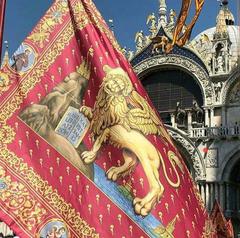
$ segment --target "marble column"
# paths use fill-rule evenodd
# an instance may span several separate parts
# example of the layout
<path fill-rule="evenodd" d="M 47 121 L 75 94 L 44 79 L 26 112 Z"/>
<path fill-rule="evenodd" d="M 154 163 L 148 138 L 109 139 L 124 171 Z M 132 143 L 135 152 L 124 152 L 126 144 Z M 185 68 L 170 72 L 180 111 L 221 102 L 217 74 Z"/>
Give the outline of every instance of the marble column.
<path fill-rule="evenodd" d="M 238 186 L 237 191 L 237 202 L 236 200 L 237 204 L 237 211 L 240 212 L 240 186 Z"/>
<path fill-rule="evenodd" d="M 189 132 L 192 128 L 192 113 L 190 110 L 187 114 L 187 118 L 188 130 Z"/>
<path fill-rule="evenodd" d="M 214 189 L 215 197 L 216 200 L 219 201 L 219 183 L 216 182 L 215 185 Z"/>
<path fill-rule="evenodd" d="M 176 127 L 175 115 L 173 112 L 171 115 L 171 123 L 173 128 L 177 128 Z"/>
<path fill-rule="evenodd" d="M 226 121 L 226 107 L 224 106 L 222 107 L 221 118 L 221 122 L 222 126 L 226 126 L 227 122 Z"/>
<path fill-rule="evenodd" d="M 214 108 L 211 108 L 210 111 L 210 127 L 214 127 L 215 126 L 214 119 Z"/>
<path fill-rule="evenodd" d="M 212 209 L 214 204 L 215 198 L 215 188 L 216 184 L 215 183 L 211 183 L 209 184 L 210 188 L 210 212 Z"/>
<path fill-rule="evenodd" d="M 205 191 L 204 186 L 205 184 L 204 183 L 200 183 L 200 193 L 203 201 L 206 206 L 206 202 Z"/>
<path fill-rule="evenodd" d="M 226 183 L 226 211 L 230 211 L 230 184 L 228 183 Z"/>
<path fill-rule="evenodd" d="M 224 183 L 220 183 L 220 204 L 223 210 L 225 210 L 226 206 L 225 205 L 225 184 Z"/>
<path fill-rule="evenodd" d="M 207 108 L 205 108 L 205 126 L 209 126 L 209 109 Z"/>
<path fill-rule="evenodd" d="M 209 189 L 209 185 L 210 184 L 206 183 L 206 207 L 209 212 L 210 210 L 210 196 Z"/>

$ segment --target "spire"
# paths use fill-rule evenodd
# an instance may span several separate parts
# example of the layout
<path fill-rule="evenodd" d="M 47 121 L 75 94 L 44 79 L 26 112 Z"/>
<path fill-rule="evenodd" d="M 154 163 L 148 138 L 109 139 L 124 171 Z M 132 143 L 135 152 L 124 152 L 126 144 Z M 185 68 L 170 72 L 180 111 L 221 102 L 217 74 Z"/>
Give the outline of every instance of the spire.
<path fill-rule="evenodd" d="M 8 65 L 9 61 L 8 46 L 8 41 L 4 41 L 5 47 L 5 51 L 1 66 L 2 69 L 4 66 Z"/>
<path fill-rule="evenodd" d="M 220 10 L 217 16 L 216 21 L 216 31 L 214 35 L 214 38 L 224 38 L 228 37 L 228 31 L 227 26 L 232 25 L 234 25 L 234 21 L 235 21 L 234 17 L 231 11 L 229 10 L 228 5 L 228 0 L 221 0 L 220 9 Z"/>
<path fill-rule="evenodd" d="M 222 0 L 222 5 L 228 5 L 228 0 Z"/>
<path fill-rule="evenodd" d="M 162 25 L 166 25 L 167 21 L 167 9 L 166 0 L 159 0 L 160 5 L 159 6 L 159 21 Z"/>
<path fill-rule="evenodd" d="M 220 75 L 229 73 L 231 69 L 230 61 L 228 60 L 230 53 L 231 43 L 230 39 L 228 26 L 234 24 L 234 18 L 231 12 L 228 7 L 228 1 L 226 0 L 221 0 L 220 9 L 216 19 L 216 29 L 213 36 L 213 43 L 214 47 L 212 59 L 213 59 L 212 67 L 212 71 L 214 75 Z"/>
<path fill-rule="evenodd" d="M 222 10 L 224 12 L 224 16 L 226 23 L 226 25 L 234 25 L 235 20 L 233 15 L 228 6 L 229 1 L 227 0 L 221 0 L 221 5 L 220 3 L 221 8 L 220 12 Z"/>
<path fill-rule="evenodd" d="M 225 20 L 225 16 L 224 11 L 222 6 L 221 8 L 218 15 L 216 19 L 216 31 L 214 35 L 214 39 L 216 35 L 217 38 L 220 38 L 226 35 L 227 35 L 227 25 Z"/>

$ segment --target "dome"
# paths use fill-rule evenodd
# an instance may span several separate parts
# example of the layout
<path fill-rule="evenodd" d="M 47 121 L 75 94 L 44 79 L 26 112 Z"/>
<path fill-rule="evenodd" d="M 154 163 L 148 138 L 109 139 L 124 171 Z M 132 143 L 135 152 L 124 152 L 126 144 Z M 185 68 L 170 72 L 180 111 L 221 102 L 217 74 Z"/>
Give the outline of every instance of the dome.
<path fill-rule="evenodd" d="M 226 38 L 222 40 L 220 39 L 216 39 L 216 27 L 214 27 L 204 31 L 198 35 L 190 42 L 189 46 L 197 52 L 202 60 L 204 62 L 208 69 L 210 74 L 214 74 L 213 62 L 214 56 L 217 57 L 216 53 L 217 45 L 215 44 L 221 44 L 222 46 L 226 45 Z M 225 64 L 229 64 L 228 69 L 226 73 L 231 71 L 231 69 L 235 68 L 237 64 L 240 50 L 239 42 L 240 43 L 239 37 L 240 27 L 235 25 L 227 25 L 226 28 L 226 32 L 227 37 L 230 41 L 230 43 L 227 39 L 227 46 L 228 62 Z"/>
<path fill-rule="evenodd" d="M 235 20 L 232 13 L 228 7 L 228 0 L 221 0 L 221 6 L 218 14 L 216 18 L 216 27 L 211 28 L 204 31 L 195 37 L 189 44 L 200 56 L 207 67 L 209 71 L 210 75 L 214 75 L 227 74 L 235 67 L 238 60 L 240 47 L 239 35 L 240 27 L 233 24 Z"/>
<path fill-rule="evenodd" d="M 233 57 L 237 57 L 238 56 L 240 39 L 239 37 L 240 27 L 235 25 L 229 25 L 227 26 L 227 30 L 231 43 L 231 49 L 230 49 L 232 58 Z M 212 41 L 215 33 L 216 31 L 216 27 L 213 27 L 202 32 L 193 39 L 192 42 L 199 44 L 202 46 L 207 43 L 210 48 L 212 44 L 208 44 L 208 43 Z"/>

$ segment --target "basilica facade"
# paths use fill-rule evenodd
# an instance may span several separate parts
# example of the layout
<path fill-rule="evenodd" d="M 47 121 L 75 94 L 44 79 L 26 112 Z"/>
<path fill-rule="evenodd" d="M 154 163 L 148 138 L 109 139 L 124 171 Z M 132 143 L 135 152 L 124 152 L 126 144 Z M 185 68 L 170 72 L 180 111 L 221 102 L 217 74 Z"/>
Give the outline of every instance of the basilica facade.
<path fill-rule="evenodd" d="M 135 39 L 136 45 L 136 52 L 129 51 L 125 53 L 159 113 L 173 139 L 185 159 L 186 164 L 198 185 L 199 190 L 209 212 L 217 198 L 227 217 L 232 219 L 237 237 L 240 237 L 240 110 L 240 89 L 239 28 L 231 11 L 228 6 L 228 1 L 223 0 L 216 18 L 216 26 L 202 32 L 182 47 L 176 45 L 170 53 L 166 55 L 165 48 L 166 44 L 171 40 L 176 18 L 175 10 L 167 10 L 167 1 L 160 0 L 159 15 L 151 14 L 148 18 L 149 31 L 146 35 L 142 30 L 138 32 Z"/>

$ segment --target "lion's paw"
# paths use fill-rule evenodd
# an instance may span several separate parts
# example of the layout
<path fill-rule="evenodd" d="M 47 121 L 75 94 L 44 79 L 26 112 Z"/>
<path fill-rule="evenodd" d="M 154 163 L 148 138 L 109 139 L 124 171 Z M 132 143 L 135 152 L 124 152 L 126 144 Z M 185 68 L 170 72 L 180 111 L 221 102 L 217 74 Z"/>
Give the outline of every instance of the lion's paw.
<path fill-rule="evenodd" d="M 85 163 L 88 164 L 93 163 L 95 161 L 97 153 L 93 151 L 84 151 L 81 155 L 82 158 Z"/>
<path fill-rule="evenodd" d="M 110 180 L 115 181 L 120 177 L 121 171 L 120 172 L 119 167 L 112 167 L 105 173 L 107 174 L 107 178 Z"/>
<path fill-rule="evenodd" d="M 85 116 L 89 119 L 93 118 L 92 117 L 92 112 L 91 108 L 86 106 L 82 106 L 80 109 L 80 112 L 84 114 L 84 116 Z"/>
<path fill-rule="evenodd" d="M 145 197 L 141 199 L 136 197 L 133 201 L 134 209 L 137 214 L 143 216 L 147 216 L 151 211 L 156 204 L 160 199 L 163 193 L 163 189 L 158 188 L 160 189 L 156 189 L 149 192 Z"/>

